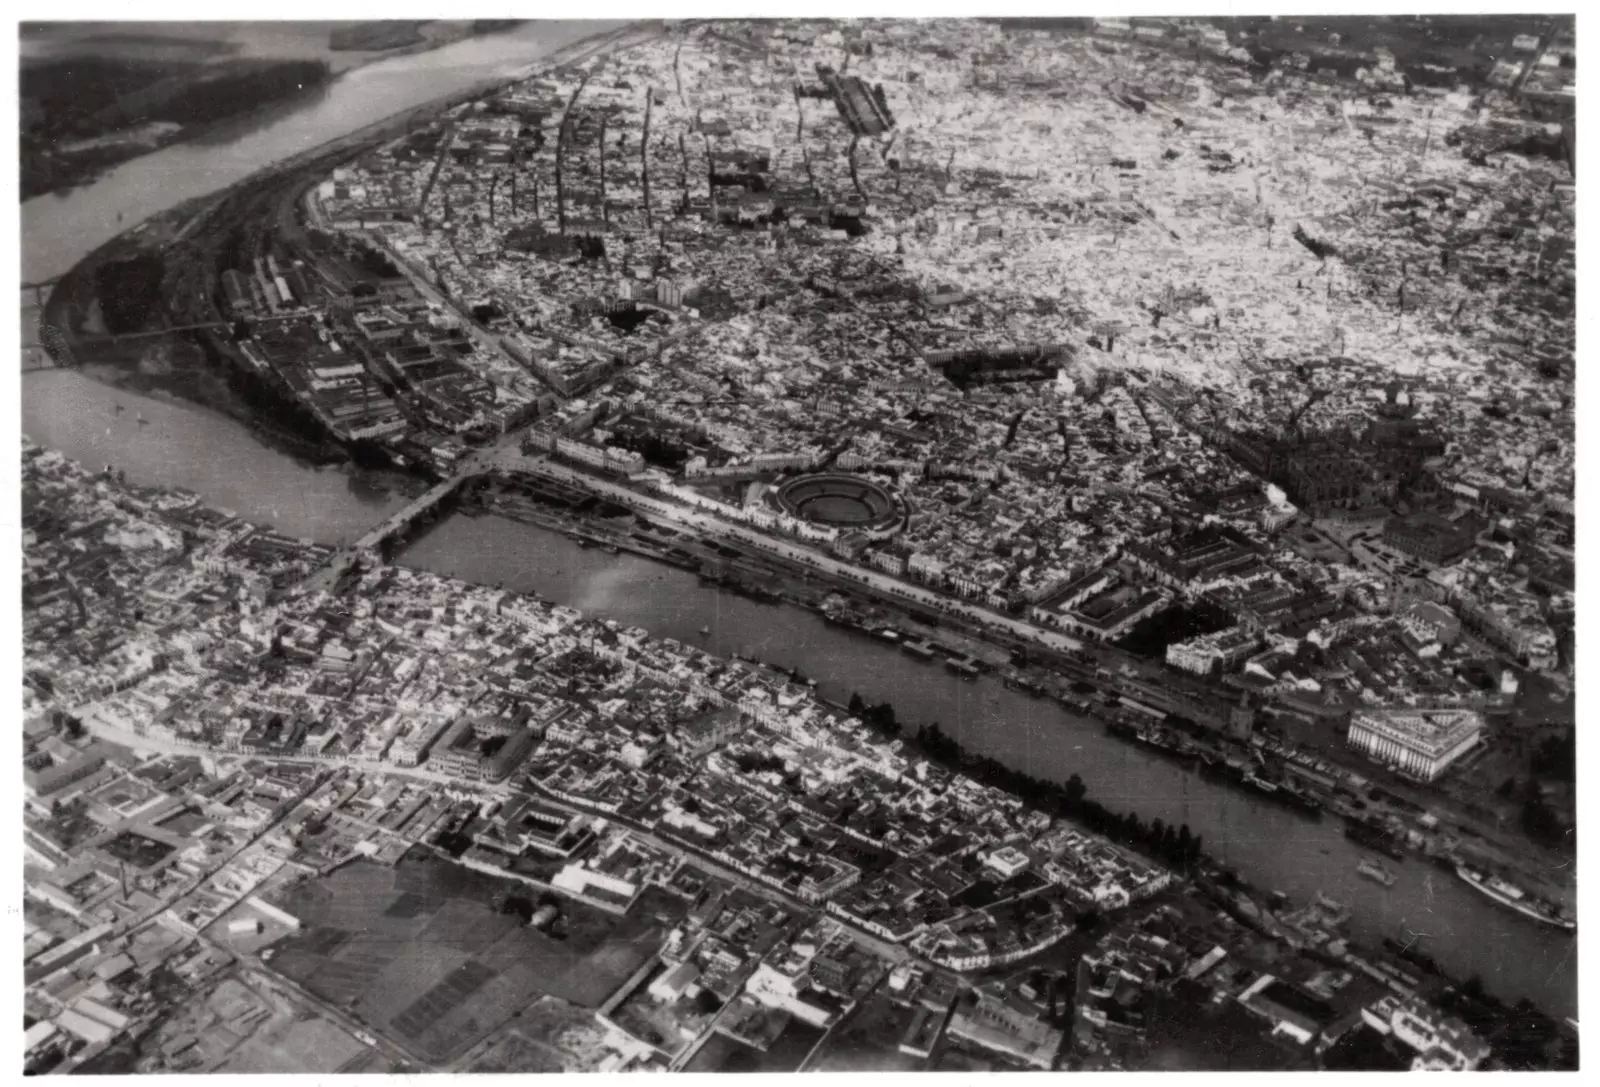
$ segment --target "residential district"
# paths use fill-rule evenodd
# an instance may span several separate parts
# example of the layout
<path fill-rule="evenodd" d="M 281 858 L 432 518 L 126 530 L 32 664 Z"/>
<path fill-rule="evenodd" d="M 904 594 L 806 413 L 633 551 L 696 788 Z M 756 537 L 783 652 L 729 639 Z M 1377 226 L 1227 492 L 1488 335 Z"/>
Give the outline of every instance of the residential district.
<path fill-rule="evenodd" d="M 643 1067 L 798 1067 L 1114 1067 L 1187 1044 L 1170 1007 L 1198 999 L 1225 1035 L 1264 1036 L 1273 1066 L 1476 1067 L 1492 1059 L 1491 1047 L 1438 1004 L 1442 986 L 1399 959 L 1353 945 L 1335 901 L 1263 916 L 1247 898 L 1181 894 L 1188 877 L 1216 884 L 1195 848 L 1144 856 L 904 749 L 780 674 L 529 598 L 378 563 L 342 595 L 306 589 L 329 552 L 201 507 L 194 495 L 132 487 L 31 446 L 25 449 L 27 1045 L 35 1069 L 251 1070 L 517 1067 L 525 1048 L 564 1069 Z"/>
<path fill-rule="evenodd" d="M 1572 23 L 1537 19 L 1490 51 L 1475 35 L 1316 32 L 1287 21 L 1098 20 L 1069 30 L 939 21 L 679 25 L 456 106 L 278 184 L 270 230 L 236 220 L 233 192 L 156 255 L 156 282 L 203 273 L 208 289 L 163 292 L 209 350 L 306 427 L 438 484 L 352 547 L 314 545 L 23 444 L 28 1057 L 32 1070 L 251 1071 L 1230 1067 L 1407 1068 L 1541 1067 L 1568 1059 L 1569 1035 L 1499 1020 L 1460 985 L 1351 938 L 1342 904 L 1264 899 L 1211 859 L 1187 827 L 1119 834 L 1080 787 L 1035 804 L 971 771 L 938 732 L 905 738 L 864 707 L 829 704 L 799 679 L 529 597 L 386 564 L 413 519 L 487 478 L 501 495 L 566 489 L 1000 642 L 1089 664 L 1140 647 L 1159 674 L 1112 713 L 1135 738 L 1195 753 L 1150 722 L 1222 729 L 1298 774 L 1272 781 L 1237 759 L 1207 764 L 1320 810 L 1353 775 L 1327 744 L 1402 787 L 1456 793 L 1464 820 L 1534 729 L 1516 709 L 1524 685 L 1570 693 L 1574 605 Z M 151 318 L 62 282 L 53 349 L 70 360 L 94 320 L 118 334 Z M 1544 848 L 1570 848 L 1572 790 L 1527 776 L 1524 828 Z M 1570 914 L 1490 872 L 1459 875 L 1537 923 L 1572 928 Z M 100 269 L 98 287 L 152 271 L 149 253 Z"/>

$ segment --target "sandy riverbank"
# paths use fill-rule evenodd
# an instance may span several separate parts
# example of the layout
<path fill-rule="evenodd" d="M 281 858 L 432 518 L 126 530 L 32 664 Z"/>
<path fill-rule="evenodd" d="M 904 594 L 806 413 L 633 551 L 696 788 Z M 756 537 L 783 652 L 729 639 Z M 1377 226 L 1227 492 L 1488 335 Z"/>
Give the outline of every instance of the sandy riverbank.
<path fill-rule="evenodd" d="M 333 33 L 365 25 L 361 20 L 309 21 L 304 20 L 216 22 L 117 22 L 23 23 L 19 30 L 19 55 L 23 63 L 86 56 L 184 62 L 236 60 L 315 60 L 325 62 L 335 76 L 374 62 L 439 47 L 474 35 L 473 20 L 433 20 L 418 27 L 419 41 L 380 50 L 334 50 L 330 44 Z"/>

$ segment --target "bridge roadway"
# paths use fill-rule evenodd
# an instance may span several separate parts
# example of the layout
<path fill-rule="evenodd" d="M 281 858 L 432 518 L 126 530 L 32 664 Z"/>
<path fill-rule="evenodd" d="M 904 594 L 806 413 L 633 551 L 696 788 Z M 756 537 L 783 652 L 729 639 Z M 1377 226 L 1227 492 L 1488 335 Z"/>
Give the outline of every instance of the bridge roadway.
<path fill-rule="evenodd" d="M 358 551 L 379 546 L 394 534 L 407 526 L 417 518 L 426 514 L 451 494 L 476 472 L 458 472 L 433 487 L 363 535 L 353 546 Z"/>
<path fill-rule="evenodd" d="M 376 547 L 431 510 L 466 482 L 492 469 L 498 457 L 507 449 L 515 449 L 526 428 L 522 428 L 505 434 L 496 445 L 469 453 L 455 473 L 431 488 L 372 528 L 353 544 L 343 547 L 323 566 L 311 574 L 301 585 L 301 591 L 311 594 L 332 590 L 339 580 L 355 563 L 362 552 Z"/>
<path fill-rule="evenodd" d="M 153 338 L 190 331 L 230 329 L 234 322 L 230 320 L 217 320 L 186 324 L 127 333 L 75 337 L 72 345 L 78 347 L 92 347 L 103 344 L 114 344 Z M 321 311 L 307 310 L 298 310 L 291 313 L 248 319 L 248 323 L 253 327 L 296 320 L 314 316 Z M 24 350 L 46 347 L 42 342 L 25 342 L 21 345 Z M 25 364 L 23 370 L 52 368 L 48 366 L 31 366 Z"/>

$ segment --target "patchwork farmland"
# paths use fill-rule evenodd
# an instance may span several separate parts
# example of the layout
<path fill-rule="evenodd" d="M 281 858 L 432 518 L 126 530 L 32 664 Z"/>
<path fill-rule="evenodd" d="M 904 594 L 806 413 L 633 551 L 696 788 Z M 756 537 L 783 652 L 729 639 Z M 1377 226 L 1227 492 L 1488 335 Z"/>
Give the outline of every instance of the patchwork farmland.
<path fill-rule="evenodd" d="M 555 936 L 526 927 L 517 915 L 497 911 L 492 903 L 497 889 L 526 894 L 527 886 L 469 870 L 422 851 L 413 851 L 392 868 L 363 859 L 326 876 L 291 885 L 279 891 L 275 903 L 302 920 L 302 931 L 277 944 L 270 964 L 279 972 L 432 1062 L 452 1060 L 541 997 L 550 996 L 583 1007 L 596 1007 L 655 951 L 658 938 L 650 933 L 656 911 L 643 903 L 628 916 L 617 918 L 579 903 L 562 900 L 563 922 Z"/>

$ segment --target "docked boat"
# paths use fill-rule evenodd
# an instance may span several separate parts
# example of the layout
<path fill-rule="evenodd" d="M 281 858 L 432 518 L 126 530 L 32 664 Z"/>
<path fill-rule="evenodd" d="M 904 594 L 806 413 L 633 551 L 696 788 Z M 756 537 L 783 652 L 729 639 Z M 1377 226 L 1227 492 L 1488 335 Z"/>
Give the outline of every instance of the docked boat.
<path fill-rule="evenodd" d="M 1398 878 L 1394 872 L 1379 862 L 1369 859 L 1363 859 L 1357 867 L 1357 873 L 1385 887 L 1392 887 Z"/>
<path fill-rule="evenodd" d="M 782 603 L 783 598 L 781 593 L 762 585 L 746 584 L 741 584 L 735 587 L 740 594 L 759 603 L 770 604 Z"/>
<path fill-rule="evenodd" d="M 825 607 L 818 612 L 825 622 L 852 629 L 859 629 L 861 625 L 860 620 L 853 614 L 842 609 Z"/>
<path fill-rule="evenodd" d="M 1576 921 L 1557 907 L 1534 898 L 1521 888 L 1502 879 L 1486 875 L 1463 865 L 1458 865 L 1455 870 L 1458 877 L 1488 898 L 1536 922 L 1572 932 L 1576 930 Z"/>
<path fill-rule="evenodd" d="M 1131 741 L 1138 739 L 1139 729 L 1129 722 L 1109 718 L 1105 723 L 1105 731 L 1110 735 Z"/>
<path fill-rule="evenodd" d="M 1347 819 L 1344 833 L 1346 837 L 1363 847 L 1377 851 L 1398 860 L 1403 860 L 1406 854 L 1399 841 L 1385 827 L 1359 819 Z"/>
<path fill-rule="evenodd" d="M 1324 805 L 1318 797 L 1301 787 L 1290 782 L 1281 783 L 1275 798 L 1282 803 L 1305 815 L 1320 819 Z"/>
<path fill-rule="evenodd" d="M 1246 772 L 1242 779 L 1242 783 L 1254 791 L 1275 799 L 1280 790 L 1277 784 L 1252 772 Z"/>
<path fill-rule="evenodd" d="M 1202 771 L 1221 780 L 1236 784 L 1242 784 L 1251 770 L 1251 764 L 1246 760 L 1237 756 L 1208 755 L 1202 755 Z"/>
<path fill-rule="evenodd" d="M 1136 729 L 1133 737 L 1136 742 L 1165 756 L 1192 764 L 1196 756 L 1192 747 L 1181 737 L 1161 728 L 1149 726 L 1144 726 Z"/>
<path fill-rule="evenodd" d="M 1240 784 L 1261 796 L 1306 815 L 1320 817 L 1323 805 L 1317 798 L 1289 780 L 1269 778 L 1257 771 L 1246 771 Z"/>

